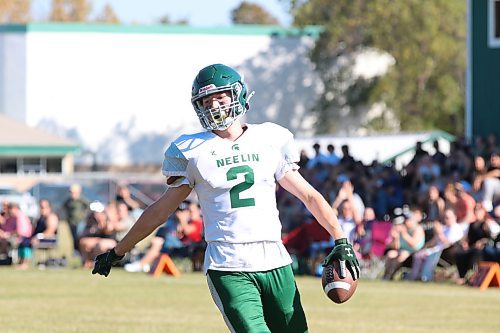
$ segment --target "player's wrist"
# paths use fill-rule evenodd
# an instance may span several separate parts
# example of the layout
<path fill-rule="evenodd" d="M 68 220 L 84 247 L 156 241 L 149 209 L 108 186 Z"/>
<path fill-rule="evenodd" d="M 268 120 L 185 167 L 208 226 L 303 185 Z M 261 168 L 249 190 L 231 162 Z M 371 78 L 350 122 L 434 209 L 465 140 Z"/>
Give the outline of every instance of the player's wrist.
<path fill-rule="evenodd" d="M 124 256 L 126 252 L 122 252 L 118 249 L 117 248 L 116 246 L 115 248 L 111 249 L 111 252 L 113 256 L 119 258 Z"/>
<path fill-rule="evenodd" d="M 347 245 L 349 243 L 347 239 L 348 238 L 343 237 L 345 238 L 340 238 L 335 240 L 334 243 L 336 245 Z"/>

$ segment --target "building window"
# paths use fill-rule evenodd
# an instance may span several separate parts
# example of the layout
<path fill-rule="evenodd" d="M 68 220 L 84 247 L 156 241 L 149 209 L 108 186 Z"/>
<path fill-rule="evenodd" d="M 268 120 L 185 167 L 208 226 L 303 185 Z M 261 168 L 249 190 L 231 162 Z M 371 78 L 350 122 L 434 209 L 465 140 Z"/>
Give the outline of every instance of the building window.
<path fill-rule="evenodd" d="M 46 163 L 46 172 L 49 173 L 61 173 L 62 171 L 62 159 L 60 158 L 47 158 Z"/>
<path fill-rule="evenodd" d="M 489 13 L 488 16 L 488 41 L 489 47 L 494 48 L 500 48 L 500 0 L 489 0 L 489 4 L 488 9 Z"/>
<path fill-rule="evenodd" d="M 0 161 L 0 173 L 7 174 L 13 174 L 17 173 L 17 159 L 15 158 L 1 158 Z"/>

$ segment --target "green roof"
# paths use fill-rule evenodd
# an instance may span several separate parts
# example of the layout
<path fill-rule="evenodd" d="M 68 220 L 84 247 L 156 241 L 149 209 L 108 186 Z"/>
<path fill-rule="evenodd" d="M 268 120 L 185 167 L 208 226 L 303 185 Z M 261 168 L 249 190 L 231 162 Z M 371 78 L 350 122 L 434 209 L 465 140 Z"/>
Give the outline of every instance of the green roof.
<path fill-rule="evenodd" d="M 80 147 L 75 145 L 76 146 L 34 146 L 17 146 L 14 145 L 10 146 L 0 146 L 0 156 L 62 156 L 71 153 L 76 153 L 80 151 Z"/>
<path fill-rule="evenodd" d="M 194 27 L 186 25 L 133 25 L 85 23 L 32 23 L 28 24 L 14 24 L 0 25 L 0 32 L 15 33 L 40 32 L 49 32 L 64 33 L 68 32 L 91 33 L 109 33 L 132 34 L 196 34 L 219 35 L 263 35 L 280 37 L 299 36 L 309 36 L 317 38 L 324 29 L 319 26 L 291 27 L 287 27 L 263 25 L 238 25 L 219 27 Z"/>
<path fill-rule="evenodd" d="M 443 139 L 447 141 L 451 142 L 455 141 L 455 136 L 451 134 L 444 131 L 438 130 L 433 132 L 429 133 L 429 137 L 421 141 L 422 144 L 430 142 L 433 142 L 439 139 Z M 409 152 L 414 152 L 417 146 L 413 145 L 404 150 L 399 152 L 391 157 L 387 158 L 380 163 L 385 164 L 392 162 L 391 161 Z"/>

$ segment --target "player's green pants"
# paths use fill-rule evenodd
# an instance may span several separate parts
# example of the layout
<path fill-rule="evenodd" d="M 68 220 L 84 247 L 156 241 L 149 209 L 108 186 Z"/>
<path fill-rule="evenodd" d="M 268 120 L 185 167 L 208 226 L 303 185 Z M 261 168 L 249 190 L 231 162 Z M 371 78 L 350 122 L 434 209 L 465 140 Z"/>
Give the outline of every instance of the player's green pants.
<path fill-rule="evenodd" d="M 262 272 L 230 272 L 209 270 L 207 274 L 208 285 L 214 301 L 223 315 L 225 321 L 231 332 L 244 333 L 266 332 L 281 333 L 302 333 L 308 331 L 305 315 L 300 300 L 300 296 L 294 278 L 292 268 L 288 265 L 274 270 Z"/>

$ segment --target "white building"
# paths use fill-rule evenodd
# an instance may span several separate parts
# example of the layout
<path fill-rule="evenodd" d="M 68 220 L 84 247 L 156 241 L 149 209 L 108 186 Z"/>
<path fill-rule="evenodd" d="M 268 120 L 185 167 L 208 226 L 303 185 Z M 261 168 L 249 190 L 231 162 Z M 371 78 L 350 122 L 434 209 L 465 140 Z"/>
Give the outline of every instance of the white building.
<path fill-rule="evenodd" d="M 43 128 L 77 141 L 88 151 L 96 152 L 98 164 L 161 164 L 163 147 L 181 132 L 197 131 L 201 129 L 190 102 L 191 83 L 200 68 L 213 63 L 223 63 L 236 68 L 244 74 L 250 89 L 256 91 L 247 120 L 251 122 L 274 121 L 301 135 L 312 135 L 311 118 L 306 115 L 322 88 L 307 55 L 320 28 L 311 27 L 304 30 L 262 26 L 240 26 L 202 29 L 184 26 L 134 26 L 55 24 L 10 25 L 0 26 L 0 112 L 25 122 L 30 126 Z"/>

